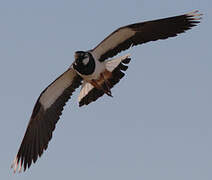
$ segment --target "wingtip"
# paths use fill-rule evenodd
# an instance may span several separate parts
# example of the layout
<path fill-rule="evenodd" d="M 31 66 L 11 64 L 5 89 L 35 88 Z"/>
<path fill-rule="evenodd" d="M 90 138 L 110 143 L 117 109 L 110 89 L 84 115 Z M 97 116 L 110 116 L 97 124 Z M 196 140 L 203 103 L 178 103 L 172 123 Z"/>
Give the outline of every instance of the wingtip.
<path fill-rule="evenodd" d="M 203 13 L 199 13 L 199 10 L 196 10 L 192 11 L 186 14 L 186 16 L 191 17 L 195 17 L 195 20 L 197 18 L 198 19 L 202 19 L 201 15 L 202 17 L 203 15 Z"/>
<path fill-rule="evenodd" d="M 17 157 L 15 157 L 14 161 L 12 162 L 14 163 L 12 163 L 10 168 L 13 169 L 13 173 L 15 174 L 18 166 L 17 159 Z"/>
<path fill-rule="evenodd" d="M 17 171 L 20 173 L 22 172 L 22 162 L 19 162 L 17 157 L 16 156 L 10 168 L 14 170 L 13 171 L 14 175 Z"/>

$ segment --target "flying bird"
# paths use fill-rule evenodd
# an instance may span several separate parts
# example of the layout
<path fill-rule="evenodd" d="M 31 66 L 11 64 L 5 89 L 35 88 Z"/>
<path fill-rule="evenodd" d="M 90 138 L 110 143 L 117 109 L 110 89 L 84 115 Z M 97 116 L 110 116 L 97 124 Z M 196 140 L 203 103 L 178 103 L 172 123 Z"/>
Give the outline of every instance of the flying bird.
<path fill-rule="evenodd" d="M 11 166 L 14 170 L 14 172 L 24 169 L 24 171 L 31 166 L 32 162 L 36 162 L 38 157 L 40 157 L 47 148 L 56 124 L 62 114 L 63 108 L 66 103 L 71 96 L 75 89 L 81 86 L 81 90 L 78 97 L 79 106 L 87 105 L 105 94 L 112 97 L 111 88 L 123 78 L 128 67 L 128 65 L 131 59 L 129 54 L 123 56 L 110 59 L 122 51 L 134 46 L 152 41 L 173 37 L 190 29 L 195 26 L 200 22 L 201 16 L 197 11 L 172 17 L 132 24 L 119 28 L 113 32 L 94 48 L 87 51 L 79 51 L 75 52 L 75 59 L 68 69 L 46 88 L 40 95 L 35 105 L 22 142 L 18 152 Z"/>

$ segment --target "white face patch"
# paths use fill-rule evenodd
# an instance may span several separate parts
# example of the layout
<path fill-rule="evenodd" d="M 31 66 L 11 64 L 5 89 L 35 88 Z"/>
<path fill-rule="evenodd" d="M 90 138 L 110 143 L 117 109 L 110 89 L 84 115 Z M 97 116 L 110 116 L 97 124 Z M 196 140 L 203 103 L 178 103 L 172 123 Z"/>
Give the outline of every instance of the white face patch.
<path fill-rule="evenodd" d="M 86 58 L 82 60 L 83 64 L 83 65 L 87 65 L 89 61 L 89 57 L 86 57 Z"/>

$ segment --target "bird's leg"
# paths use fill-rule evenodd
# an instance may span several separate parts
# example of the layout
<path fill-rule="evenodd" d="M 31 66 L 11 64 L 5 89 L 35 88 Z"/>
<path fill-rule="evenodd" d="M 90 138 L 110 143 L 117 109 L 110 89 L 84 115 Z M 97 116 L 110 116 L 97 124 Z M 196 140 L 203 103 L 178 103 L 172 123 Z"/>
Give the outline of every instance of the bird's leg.
<path fill-rule="evenodd" d="M 96 88 L 103 91 L 103 92 L 107 94 L 106 90 L 101 86 L 94 80 L 91 80 L 91 84 Z"/>
<path fill-rule="evenodd" d="M 110 87 L 111 86 L 109 81 L 105 78 L 103 73 L 100 74 L 102 79 L 103 79 L 107 89 L 106 90 L 106 94 L 109 96 L 113 97 L 111 92 Z"/>
<path fill-rule="evenodd" d="M 111 96 L 112 97 L 112 95 L 110 89 L 108 89 L 107 85 L 106 85 L 107 89 L 104 88 L 98 84 L 95 80 L 91 80 L 91 84 L 96 88 L 101 90 L 109 96 Z M 105 83 L 106 84 L 106 83 Z"/>

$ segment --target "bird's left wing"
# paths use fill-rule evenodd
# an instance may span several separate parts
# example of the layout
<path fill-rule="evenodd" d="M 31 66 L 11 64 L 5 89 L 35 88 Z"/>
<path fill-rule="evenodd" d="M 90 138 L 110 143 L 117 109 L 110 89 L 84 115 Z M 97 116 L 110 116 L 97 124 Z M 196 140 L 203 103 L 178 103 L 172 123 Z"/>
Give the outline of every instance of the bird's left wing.
<path fill-rule="evenodd" d="M 77 74 L 73 68 L 70 68 L 60 76 L 43 91 L 39 97 L 34 107 L 30 120 L 23 139 L 20 148 L 14 161 L 11 168 L 14 168 L 14 173 L 17 169 L 21 171 L 23 165 L 24 170 L 25 170 L 31 166 L 32 161 L 35 163 L 38 157 L 42 155 L 43 151 L 47 149 L 48 144 L 52 136 L 52 133 L 59 118 L 62 113 L 63 108 L 66 103 L 76 88 L 81 85 L 82 78 Z"/>
<path fill-rule="evenodd" d="M 116 30 L 107 37 L 93 49 L 91 50 L 97 59 L 101 62 L 109 58 L 114 56 L 120 52 L 129 48 L 136 45 L 142 44 L 147 42 L 154 41 L 161 39 L 166 39 L 170 37 L 173 37 L 190 29 L 198 23 L 201 18 L 201 14 L 198 14 L 198 10 L 193 12 L 182 15 L 161 19 L 143 22 L 133 24 L 122 27 Z"/>

